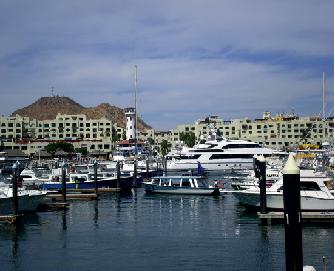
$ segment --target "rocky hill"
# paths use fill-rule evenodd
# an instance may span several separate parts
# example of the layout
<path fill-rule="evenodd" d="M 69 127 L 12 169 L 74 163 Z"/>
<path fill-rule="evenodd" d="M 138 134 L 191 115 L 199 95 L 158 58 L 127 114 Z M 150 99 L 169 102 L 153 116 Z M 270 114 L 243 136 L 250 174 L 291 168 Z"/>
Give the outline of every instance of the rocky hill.
<path fill-rule="evenodd" d="M 103 103 L 95 107 L 89 107 L 87 108 L 67 97 L 61 96 L 54 96 L 52 97 L 42 97 L 32 104 L 26 107 L 17 110 L 12 113 L 12 116 L 18 115 L 33 118 L 40 120 L 47 120 L 54 119 L 58 113 L 65 114 L 85 114 L 88 119 L 98 119 L 102 117 L 105 117 L 113 122 L 118 124 L 121 128 L 126 126 L 126 118 L 123 109 L 115 106 L 113 106 L 107 103 Z M 138 126 L 140 130 L 152 128 L 140 118 L 138 120 Z"/>

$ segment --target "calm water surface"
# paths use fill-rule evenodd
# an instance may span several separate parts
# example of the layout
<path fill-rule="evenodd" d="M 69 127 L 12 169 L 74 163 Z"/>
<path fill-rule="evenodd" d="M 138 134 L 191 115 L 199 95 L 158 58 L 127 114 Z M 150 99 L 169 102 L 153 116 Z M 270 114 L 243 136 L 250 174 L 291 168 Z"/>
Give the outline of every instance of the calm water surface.
<path fill-rule="evenodd" d="M 110 195 L 102 196 L 99 201 L 79 202 L 71 202 L 69 210 L 63 211 L 39 213 L 25 216 L 22 224 L 16 227 L 11 225 L 0 225 L 0 270 L 150 270 L 285 270 L 284 225 L 274 225 L 262 226 L 254 213 L 246 212 L 245 208 L 240 206 L 232 195 L 226 195 L 217 199 L 210 197 L 146 195 L 143 189 L 138 189 L 127 195 Z M 333 270 L 334 241 L 333 224 L 316 224 L 303 226 L 303 241 L 304 265 L 312 265 L 322 271 L 322 256 L 327 256 L 327 270 Z"/>

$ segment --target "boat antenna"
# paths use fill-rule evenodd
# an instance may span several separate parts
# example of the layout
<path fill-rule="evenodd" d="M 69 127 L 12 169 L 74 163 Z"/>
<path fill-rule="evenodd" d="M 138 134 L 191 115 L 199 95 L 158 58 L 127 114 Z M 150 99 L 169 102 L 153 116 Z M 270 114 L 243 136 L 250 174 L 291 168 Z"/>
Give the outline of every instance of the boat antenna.
<path fill-rule="evenodd" d="M 323 75 L 322 78 L 323 81 L 322 82 L 323 89 L 322 100 L 322 119 L 325 120 L 325 79 L 324 70 L 322 74 Z"/>
<path fill-rule="evenodd" d="M 138 125 L 137 116 L 137 85 L 138 81 L 137 76 L 137 65 L 134 66 L 135 70 L 134 86 L 135 90 L 135 105 L 134 103 L 135 111 L 135 155 L 137 155 L 137 123 Z"/>

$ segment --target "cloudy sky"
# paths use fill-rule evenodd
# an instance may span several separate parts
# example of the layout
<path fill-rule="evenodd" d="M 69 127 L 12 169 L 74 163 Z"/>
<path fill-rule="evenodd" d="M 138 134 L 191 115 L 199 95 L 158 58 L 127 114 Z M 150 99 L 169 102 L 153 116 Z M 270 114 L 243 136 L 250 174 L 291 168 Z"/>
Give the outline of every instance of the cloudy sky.
<path fill-rule="evenodd" d="M 253 118 L 260 117 L 263 111 L 269 110 L 275 113 L 294 112 L 300 115 L 319 115 L 322 109 L 322 72 L 325 71 L 326 101 L 326 115 L 333 115 L 333 69 L 334 9 L 332 0 L 182 0 L 118 0 L 87 0 L 29 1 L 1 0 L 0 5 L 0 113 L 7 116 L 16 109 L 30 104 L 42 96 L 51 96 L 52 86 L 56 94 L 69 97 L 85 106 L 95 106 L 103 102 L 122 107 L 133 105 L 134 81 L 134 65 L 138 65 L 138 106 L 141 117 L 156 129 L 166 130 L 185 123 L 193 123 L 196 119 L 215 114 L 225 119 L 249 117 Z"/>

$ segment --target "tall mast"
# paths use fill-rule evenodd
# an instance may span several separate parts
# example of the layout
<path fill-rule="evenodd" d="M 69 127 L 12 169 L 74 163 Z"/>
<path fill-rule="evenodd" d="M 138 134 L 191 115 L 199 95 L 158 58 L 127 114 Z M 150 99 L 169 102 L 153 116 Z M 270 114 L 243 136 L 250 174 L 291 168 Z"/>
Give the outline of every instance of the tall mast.
<path fill-rule="evenodd" d="M 323 96 L 322 103 L 322 118 L 324 121 L 325 117 L 325 80 L 324 71 L 323 73 L 323 94 L 322 98 Z"/>
<path fill-rule="evenodd" d="M 137 152 L 137 65 L 133 66 L 135 67 L 135 78 L 134 82 L 135 92 L 135 105 L 134 103 L 135 111 L 135 138 L 136 154 Z"/>

